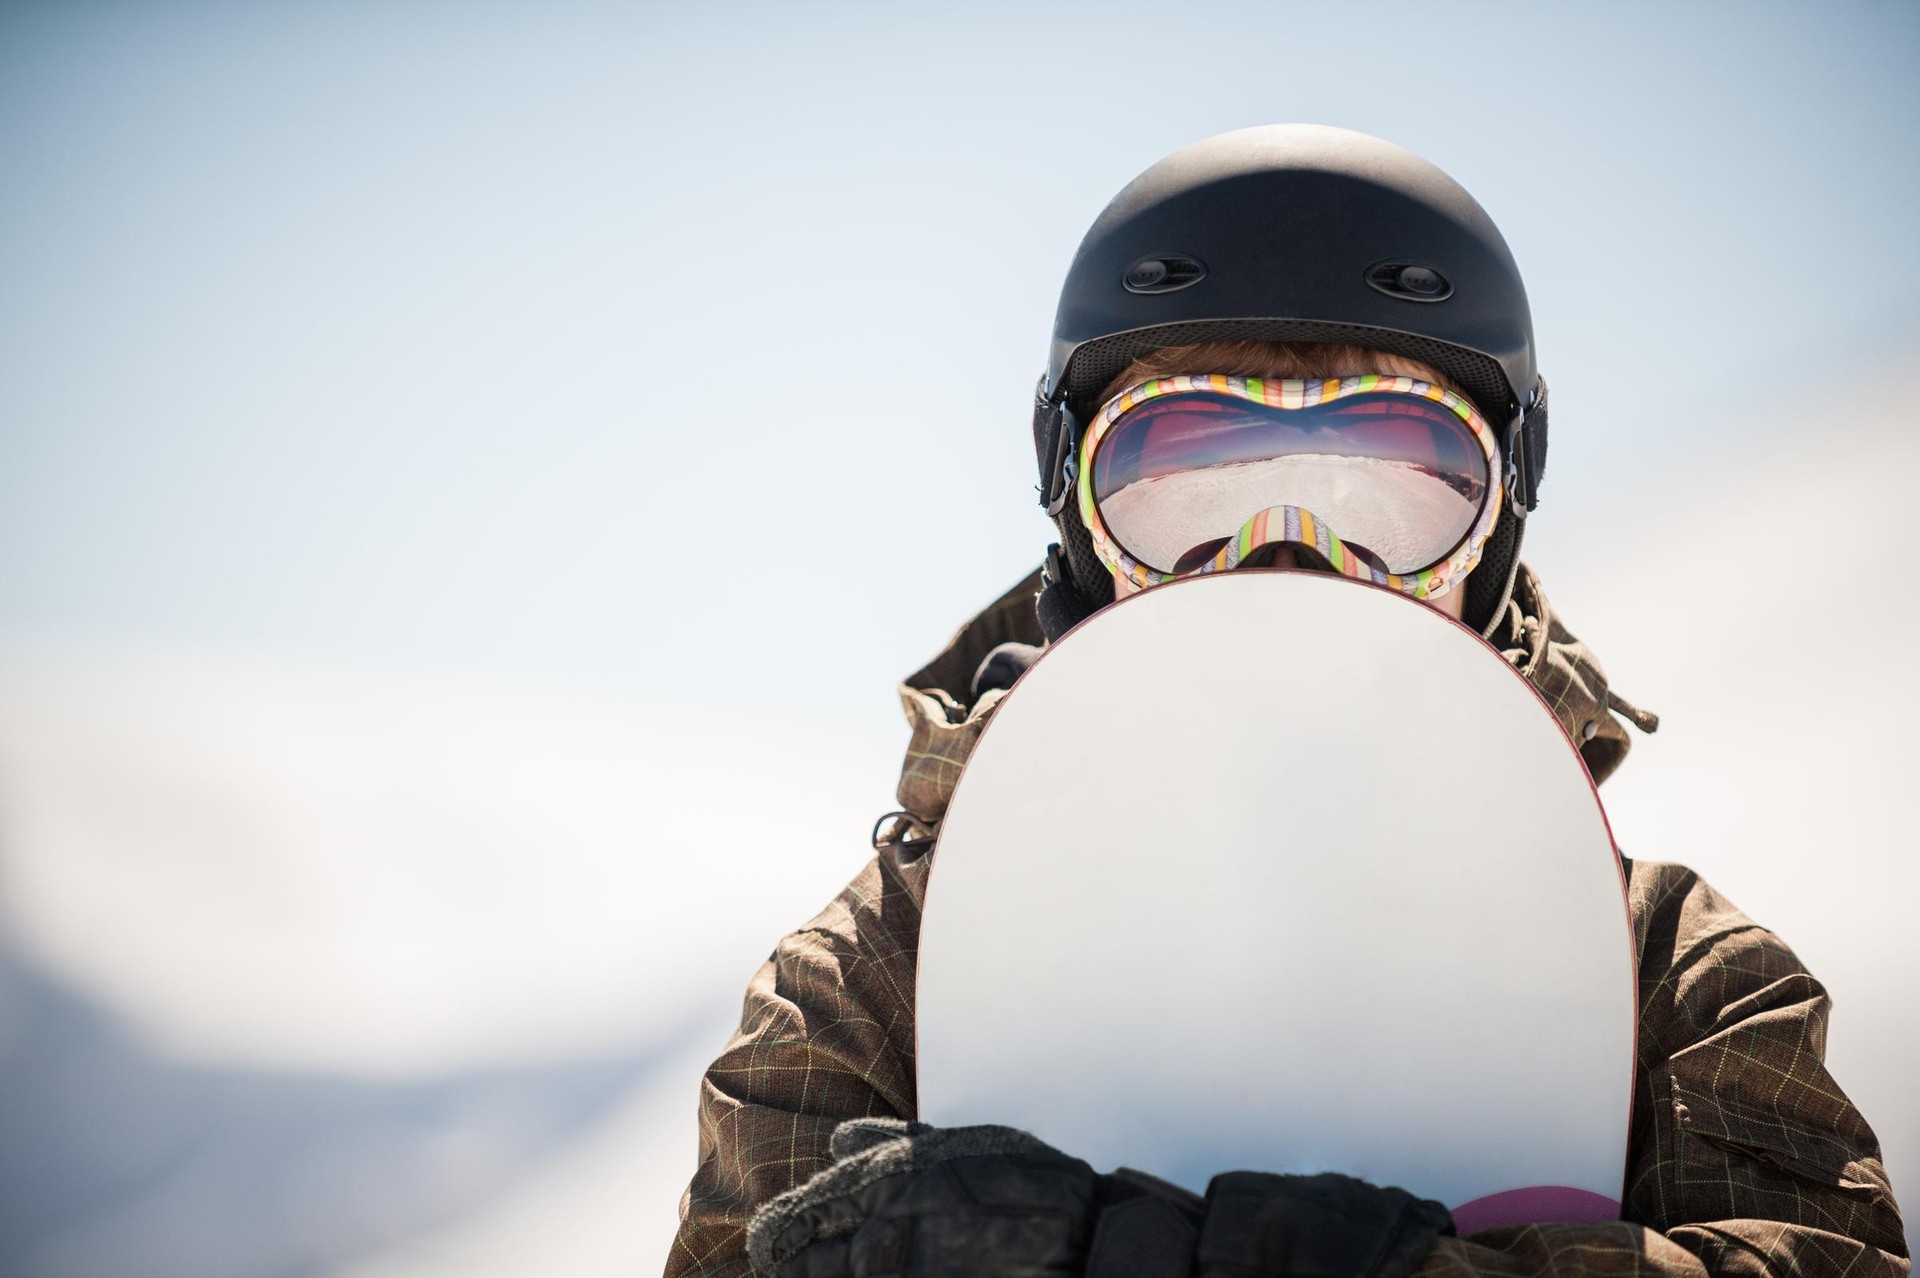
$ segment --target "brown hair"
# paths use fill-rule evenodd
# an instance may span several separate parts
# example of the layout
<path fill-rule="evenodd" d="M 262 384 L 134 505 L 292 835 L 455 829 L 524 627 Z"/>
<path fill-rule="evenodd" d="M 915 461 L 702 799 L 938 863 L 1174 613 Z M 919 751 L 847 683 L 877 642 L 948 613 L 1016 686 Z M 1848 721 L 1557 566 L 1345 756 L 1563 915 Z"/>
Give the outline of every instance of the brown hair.
<path fill-rule="evenodd" d="M 1218 374 L 1249 377 L 1311 379 L 1373 374 L 1401 375 L 1427 380 L 1470 400 L 1463 389 L 1433 367 L 1411 358 L 1350 344 L 1281 342 L 1250 340 L 1218 340 L 1154 350 L 1135 360 L 1103 389 L 1099 398 L 1102 403 L 1129 386 L 1154 378 L 1188 374 Z"/>

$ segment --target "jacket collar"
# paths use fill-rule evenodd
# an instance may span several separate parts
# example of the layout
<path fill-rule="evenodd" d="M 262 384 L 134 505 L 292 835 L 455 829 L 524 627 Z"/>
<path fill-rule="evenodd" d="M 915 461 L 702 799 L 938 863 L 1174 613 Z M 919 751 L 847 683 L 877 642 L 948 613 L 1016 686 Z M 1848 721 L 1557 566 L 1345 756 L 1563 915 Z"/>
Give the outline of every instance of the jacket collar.
<path fill-rule="evenodd" d="M 938 827 L 968 755 L 1006 692 L 997 688 L 972 696 L 975 674 L 992 651 L 1007 642 L 1037 646 L 1045 643 L 1033 604 L 1042 580 L 1037 568 L 957 631 L 941 654 L 903 681 L 898 691 L 912 733 L 896 794 L 904 813 L 928 828 Z M 1647 733 L 1657 728 L 1658 717 L 1635 708 L 1612 692 L 1597 658 L 1555 615 L 1533 571 L 1523 563 L 1518 568 L 1511 597 L 1489 640 L 1539 690 L 1578 747 L 1596 784 L 1613 774 L 1632 744 L 1615 710 Z"/>
<path fill-rule="evenodd" d="M 975 674 L 988 654 L 1003 643 L 1045 644 L 1033 603 L 1041 587 L 1041 571 L 1036 569 L 954 633 L 946 648 L 923 668 L 908 676 L 897 690 L 912 733 L 896 794 L 903 811 L 930 828 L 943 816 L 964 763 L 1005 691 L 996 689 L 973 699 L 971 691 Z"/>

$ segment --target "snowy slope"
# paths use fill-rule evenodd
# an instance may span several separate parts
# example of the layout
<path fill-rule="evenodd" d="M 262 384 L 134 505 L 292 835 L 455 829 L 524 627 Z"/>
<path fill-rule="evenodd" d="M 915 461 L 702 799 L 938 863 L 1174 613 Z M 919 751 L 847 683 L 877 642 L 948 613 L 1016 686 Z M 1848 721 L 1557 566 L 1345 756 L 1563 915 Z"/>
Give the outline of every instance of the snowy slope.
<path fill-rule="evenodd" d="M 781 933 L 811 916 L 860 864 L 888 782 L 828 741 L 795 737 L 765 723 L 665 722 L 634 707 L 587 706 L 491 689 L 233 661 L 12 653 L 0 683 L 0 1176 L 31 1189 L 0 1196 L 0 1271 L 21 1275 L 136 1272 L 159 1277 L 319 1272 L 395 1248 L 375 1269 L 438 1255 L 418 1235 L 460 1221 L 499 1234 L 529 1210 L 537 1224 L 496 1272 L 643 1273 L 660 1263 L 695 1149 L 691 1107 L 699 1069 L 725 1039 L 745 981 Z M 465 1253 L 438 1272 L 489 1272 Z"/>

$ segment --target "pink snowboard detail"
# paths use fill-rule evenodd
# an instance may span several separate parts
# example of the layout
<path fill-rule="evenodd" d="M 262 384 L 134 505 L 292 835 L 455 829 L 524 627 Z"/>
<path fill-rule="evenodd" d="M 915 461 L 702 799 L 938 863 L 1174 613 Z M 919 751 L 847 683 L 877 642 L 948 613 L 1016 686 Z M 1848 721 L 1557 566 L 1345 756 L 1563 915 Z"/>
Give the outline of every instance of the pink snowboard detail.
<path fill-rule="evenodd" d="M 1532 1186 L 1486 1195 L 1451 1209 L 1457 1232 L 1461 1237 L 1489 1227 L 1537 1223 L 1593 1223 L 1613 1221 L 1620 1219 L 1620 1202 L 1597 1193 L 1567 1186 Z"/>

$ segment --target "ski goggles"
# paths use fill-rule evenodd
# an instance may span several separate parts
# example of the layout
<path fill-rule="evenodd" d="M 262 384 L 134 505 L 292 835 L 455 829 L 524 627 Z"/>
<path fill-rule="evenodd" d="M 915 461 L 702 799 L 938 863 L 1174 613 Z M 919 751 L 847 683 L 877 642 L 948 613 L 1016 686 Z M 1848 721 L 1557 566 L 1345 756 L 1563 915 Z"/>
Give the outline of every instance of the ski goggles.
<path fill-rule="evenodd" d="M 1185 375 L 1138 383 L 1107 402 L 1089 427 L 1078 451 L 1076 480 L 1080 511 L 1098 556 L 1110 569 L 1142 586 L 1238 567 L 1263 546 L 1293 543 L 1313 547 L 1337 572 L 1427 599 L 1445 594 L 1478 562 L 1502 500 L 1498 443 L 1493 430 L 1467 400 L 1421 379 L 1373 375 L 1311 381 Z"/>

